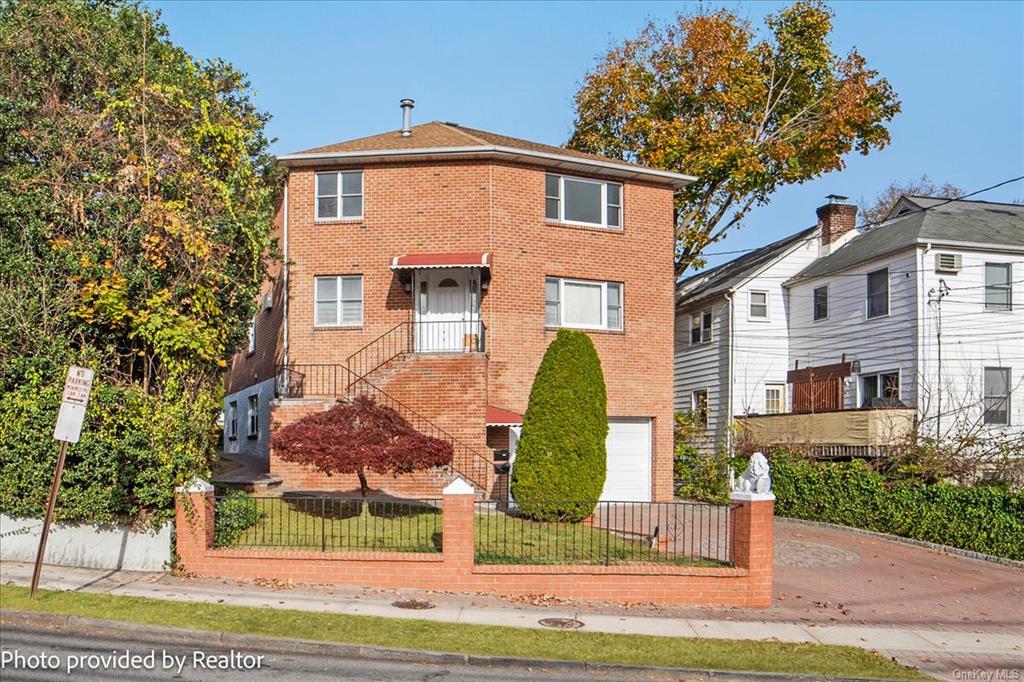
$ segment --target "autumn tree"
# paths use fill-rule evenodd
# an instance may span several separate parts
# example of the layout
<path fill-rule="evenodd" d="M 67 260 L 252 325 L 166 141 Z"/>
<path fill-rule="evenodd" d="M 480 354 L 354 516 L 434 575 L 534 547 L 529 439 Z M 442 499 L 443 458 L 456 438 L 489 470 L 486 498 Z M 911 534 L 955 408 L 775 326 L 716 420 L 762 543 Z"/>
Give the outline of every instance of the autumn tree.
<path fill-rule="evenodd" d="M 765 19 L 766 35 L 759 35 L 751 24 L 727 9 L 699 9 L 693 14 L 680 14 L 669 25 L 650 24 L 637 36 L 610 50 L 586 76 L 575 98 L 575 130 L 568 144 L 574 149 L 602 154 L 658 168 L 697 176 L 677 198 L 677 273 L 701 263 L 700 252 L 740 223 L 753 206 L 766 203 L 777 187 L 806 181 L 844 166 L 843 156 L 853 150 L 863 154 L 886 145 L 890 138 L 885 124 L 901 109 L 891 85 L 867 65 L 866 59 L 854 49 L 842 58 L 829 46 L 833 14 L 822 2 L 800 1 Z"/>
<path fill-rule="evenodd" d="M 354 474 L 358 477 L 361 494 L 365 498 L 369 489 L 366 472 L 395 475 L 449 465 L 454 457 L 451 443 L 420 433 L 394 410 L 366 396 L 359 396 L 352 401 L 339 403 L 327 411 L 307 416 L 278 430 L 271 441 L 275 454 L 287 461 L 309 465 L 329 476 L 336 473 Z"/>
<path fill-rule="evenodd" d="M 948 182 L 938 186 L 930 180 L 927 175 L 923 175 L 918 179 L 905 182 L 894 181 L 876 194 L 874 198 L 870 201 L 862 197 L 858 203 L 858 213 L 861 224 L 867 224 L 876 225 L 884 220 L 889 212 L 901 196 L 908 195 L 924 196 L 940 198 L 954 198 L 962 196 L 964 192 L 958 187 Z"/>
<path fill-rule="evenodd" d="M 241 343 L 273 250 L 271 231 L 279 182 L 264 129 L 268 116 L 255 108 L 245 76 L 224 62 L 198 60 L 173 43 L 155 15 L 136 3 L 71 0 L 14 0 L 0 4 L 0 395 L 0 509 L 23 517 L 39 513 L 53 466 L 52 427 L 67 364 L 86 364 L 97 371 L 82 441 L 71 450 L 57 517 L 66 521 L 161 520 L 172 514 L 174 485 L 207 473 L 214 455 L 225 363 Z"/>

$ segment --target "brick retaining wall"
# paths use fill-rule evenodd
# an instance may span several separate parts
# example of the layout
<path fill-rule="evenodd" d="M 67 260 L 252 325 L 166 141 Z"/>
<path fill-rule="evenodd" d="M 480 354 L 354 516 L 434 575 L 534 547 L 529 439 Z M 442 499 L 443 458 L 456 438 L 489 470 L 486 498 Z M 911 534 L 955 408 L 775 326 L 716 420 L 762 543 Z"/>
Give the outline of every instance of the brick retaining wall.
<path fill-rule="evenodd" d="M 735 567 L 689 567 L 660 564 L 602 565 L 480 565 L 474 564 L 474 497 L 472 493 L 445 494 L 443 505 L 443 552 L 436 554 L 381 552 L 327 552 L 259 549 L 213 549 L 214 505 L 213 491 L 195 487 L 180 491 L 176 499 L 177 549 L 184 571 L 201 576 L 248 579 L 261 578 L 384 589 L 440 590 L 511 595 L 548 594 L 558 598 L 619 603 L 636 602 L 679 605 L 769 607 L 772 593 L 773 500 L 741 500 L 734 503 L 730 513 L 730 548 Z"/>

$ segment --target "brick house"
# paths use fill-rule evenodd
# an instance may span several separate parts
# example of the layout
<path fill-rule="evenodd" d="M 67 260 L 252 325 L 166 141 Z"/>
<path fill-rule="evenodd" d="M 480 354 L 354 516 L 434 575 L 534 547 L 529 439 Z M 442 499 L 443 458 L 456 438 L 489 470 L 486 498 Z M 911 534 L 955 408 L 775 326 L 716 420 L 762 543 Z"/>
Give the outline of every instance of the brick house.
<path fill-rule="evenodd" d="M 277 265 L 252 326 L 249 345 L 235 356 L 226 382 L 224 451 L 266 457 L 270 472 L 282 476 L 290 489 L 355 489 L 355 477 L 330 477 L 275 458 L 268 448 L 268 432 L 311 411 L 327 409 L 333 402 L 363 392 L 394 407 L 425 433 L 448 439 L 455 447 L 454 471 L 433 471 L 408 476 L 371 478 L 370 485 L 392 495 L 435 496 L 455 472 L 496 497 L 506 482 L 501 463 L 513 454 L 533 378 L 546 347 L 561 326 L 586 329 L 600 353 L 608 391 L 608 473 L 604 500 L 667 500 L 671 498 L 673 418 L 672 395 L 674 192 L 693 178 L 442 122 L 408 126 L 411 102 L 404 102 L 404 129 L 281 156 L 289 174 L 276 221 L 283 261 Z"/>

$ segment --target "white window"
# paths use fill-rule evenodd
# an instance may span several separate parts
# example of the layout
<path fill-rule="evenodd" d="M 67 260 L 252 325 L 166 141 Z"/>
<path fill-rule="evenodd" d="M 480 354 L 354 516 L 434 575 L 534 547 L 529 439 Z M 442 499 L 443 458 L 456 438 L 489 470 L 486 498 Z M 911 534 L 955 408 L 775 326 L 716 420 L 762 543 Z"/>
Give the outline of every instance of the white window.
<path fill-rule="evenodd" d="M 623 295 L 621 283 L 566 279 L 549 277 L 545 280 L 546 299 L 545 322 L 546 326 L 555 326 L 579 328 L 622 330 L 623 326 Z"/>
<path fill-rule="evenodd" d="M 889 270 L 885 268 L 867 274 L 867 317 L 872 318 L 885 316 L 889 314 Z"/>
<path fill-rule="evenodd" d="M 994 367 L 985 367 L 984 372 L 984 423 L 996 425 L 1010 425 L 1010 400 L 1011 390 L 1010 385 L 1011 375 L 1010 368 Z"/>
<path fill-rule="evenodd" d="M 695 423 L 706 427 L 708 423 L 709 413 L 708 393 L 707 389 L 701 389 L 692 392 L 691 397 L 691 412 Z"/>
<path fill-rule="evenodd" d="M 321 172 L 316 174 L 316 220 L 344 219 L 356 219 L 362 217 L 363 204 L 362 171 L 349 171 L 345 172 Z"/>
<path fill-rule="evenodd" d="M 765 414 L 778 414 L 784 412 L 784 407 L 785 385 L 781 384 L 766 384 L 765 389 Z"/>
<path fill-rule="evenodd" d="M 551 174 L 547 174 L 545 184 L 545 214 L 547 219 L 564 222 L 615 228 L 620 228 L 622 224 L 622 184 L 596 181 Z"/>
<path fill-rule="evenodd" d="M 691 314 L 690 344 L 694 345 L 706 343 L 710 343 L 712 339 L 712 308 L 708 308 Z"/>
<path fill-rule="evenodd" d="M 228 438 L 232 440 L 236 439 L 238 431 L 237 429 L 238 407 L 237 401 L 231 401 L 228 408 L 227 429 Z"/>
<path fill-rule="evenodd" d="M 985 263 L 985 310 L 1006 311 L 1012 310 L 1012 272 L 1010 263 Z"/>
<path fill-rule="evenodd" d="M 321 276 L 315 278 L 315 326 L 320 327 L 343 326 L 358 326 L 362 324 L 363 312 L 363 287 L 361 275 L 347 275 L 345 276 Z"/>
<path fill-rule="evenodd" d="M 827 319 L 829 315 L 829 298 L 828 285 L 824 285 L 813 290 L 813 320 L 816 321 Z"/>
<path fill-rule="evenodd" d="M 256 323 L 257 317 L 253 316 L 249 323 L 247 334 L 248 343 L 247 348 L 247 353 L 253 353 L 256 349 Z"/>
<path fill-rule="evenodd" d="M 752 320 L 768 320 L 768 291 L 749 291 L 749 318 Z"/>
<path fill-rule="evenodd" d="M 248 397 L 248 411 L 247 415 L 248 419 L 248 432 L 247 434 L 249 438 L 254 438 L 258 436 L 258 426 L 259 422 L 258 415 L 258 395 L 253 395 Z"/>
<path fill-rule="evenodd" d="M 871 407 L 876 406 L 880 403 L 885 404 L 892 404 L 900 399 L 900 379 L 898 370 L 861 375 L 861 383 L 862 407 Z"/>

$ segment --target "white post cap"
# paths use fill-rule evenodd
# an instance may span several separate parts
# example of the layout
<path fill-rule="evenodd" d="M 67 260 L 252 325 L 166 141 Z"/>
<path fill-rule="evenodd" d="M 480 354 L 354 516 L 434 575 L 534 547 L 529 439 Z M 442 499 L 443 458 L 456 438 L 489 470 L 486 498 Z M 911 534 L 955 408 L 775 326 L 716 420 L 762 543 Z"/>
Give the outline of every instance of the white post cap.
<path fill-rule="evenodd" d="M 187 485 L 183 486 L 179 486 L 175 489 L 177 493 L 206 493 L 214 491 L 214 487 L 208 482 L 200 478 L 196 477 Z"/>
<path fill-rule="evenodd" d="M 460 477 L 453 481 L 442 491 L 443 495 L 473 495 L 475 492 L 475 488 Z"/>
<path fill-rule="evenodd" d="M 749 492 L 733 491 L 730 495 L 730 500 L 735 501 L 755 502 L 758 501 L 773 501 L 776 499 L 774 494 L 770 492 L 766 493 Z"/>

